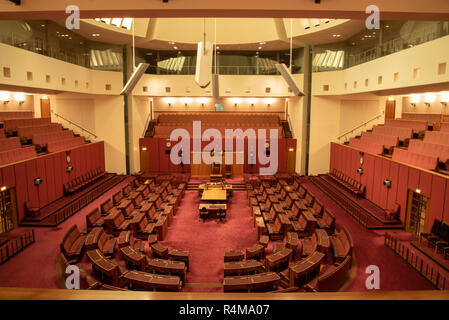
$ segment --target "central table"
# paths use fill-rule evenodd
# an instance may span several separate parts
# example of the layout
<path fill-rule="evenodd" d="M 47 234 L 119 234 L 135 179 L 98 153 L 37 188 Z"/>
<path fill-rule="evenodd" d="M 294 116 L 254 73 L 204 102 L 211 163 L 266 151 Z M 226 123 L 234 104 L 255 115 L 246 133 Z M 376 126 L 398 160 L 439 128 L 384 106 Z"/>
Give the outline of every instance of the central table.
<path fill-rule="evenodd" d="M 227 199 L 227 194 L 226 189 L 223 189 L 213 188 L 211 189 L 206 189 L 204 190 L 202 195 L 201 198 L 202 201 L 226 201 Z"/>

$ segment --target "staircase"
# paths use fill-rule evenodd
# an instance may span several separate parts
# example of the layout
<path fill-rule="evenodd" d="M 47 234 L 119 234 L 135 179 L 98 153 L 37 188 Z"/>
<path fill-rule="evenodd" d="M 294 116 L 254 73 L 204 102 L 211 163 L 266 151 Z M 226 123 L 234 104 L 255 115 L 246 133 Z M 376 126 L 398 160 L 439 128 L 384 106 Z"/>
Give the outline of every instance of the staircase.
<path fill-rule="evenodd" d="M 287 120 L 281 120 L 280 122 L 283 129 L 284 137 L 288 139 L 294 138 L 293 137 L 289 124 Z"/>
<path fill-rule="evenodd" d="M 155 126 L 157 125 L 158 121 L 156 120 L 151 120 L 148 124 L 148 126 L 145 132 L 144 137 L 149 138 L 154 137 L 155 131 Z"/>

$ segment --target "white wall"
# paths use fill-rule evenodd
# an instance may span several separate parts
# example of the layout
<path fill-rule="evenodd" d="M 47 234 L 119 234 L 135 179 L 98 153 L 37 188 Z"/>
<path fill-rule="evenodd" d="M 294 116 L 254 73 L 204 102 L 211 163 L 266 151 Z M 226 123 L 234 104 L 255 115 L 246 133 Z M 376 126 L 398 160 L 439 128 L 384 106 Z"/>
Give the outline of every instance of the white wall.
<path fill-rule="evenodd" d="M 144 131 L 146 130 L 145 125 L 150 113 L 150 102 L 151 98 L 138 96 L 130 96 L 130 100 L 128 104 L 129 112 L 128 111 L 129 119 L 128 117 L 129 126 L 130 132 L 129 130 L 130 148 L 130 171 L 131 173 L 140 171 L 140 160 L 139 139 L 143 137 Z"/>
<path fill-rule="evenodd" d="M 304 99 L 301 97 L 297 97 L 293 98 L 288 98 L 288 114 L 290 121 L 290 126 L 293 134 L 293 138 L 297 140 L 296 155 L 296 172 L 301 173 L 299 174 L 304 174 L 304 169 L 301 164 L 301 155 L 303 152 L 303 146 L 302 142 L 305 137 L 303 137 L 303 108 Z"/>

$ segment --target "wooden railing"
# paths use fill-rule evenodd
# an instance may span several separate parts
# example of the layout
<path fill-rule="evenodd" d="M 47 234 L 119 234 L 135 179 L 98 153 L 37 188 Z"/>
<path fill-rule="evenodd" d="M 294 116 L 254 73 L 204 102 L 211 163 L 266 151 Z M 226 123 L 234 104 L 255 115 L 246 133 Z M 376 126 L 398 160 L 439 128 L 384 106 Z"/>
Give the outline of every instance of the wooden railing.
<path fill-rule="evenodd" d="M 92 132 L 80 125 L 70 120 L 59 114 L 55 113 L 52 110 L 52 112 L 56 118 L 64 120 L 67 124 L 68 124 L 75 127 L 77 129 L 81 131 L 81 134 L 85 135 L 87 133 L 89 140 L 92 136 L 95 140 L 96 139 L 99 137 L 94 133 Z"/>
<path fill-rule="evenodd" d="M 426 262 L 418 255 L 407 246 L 398 239 L 386 231 L 384 239 L 384 244 L 391 249 L 404 260 L 434 285 L 438 288 L 442 290 L 448 290 L 449 286 L 448 279 L 441 274 L 439 270 L 430 265 Z"/>
<path fill-rule="evenodd" d="M 35 242 L 35 238 L 34 229 L 28 230 L 23 234 L 15 238 L 7 240 L 7 242 L 0 246 L 0 264 L 1 264 L 8 260 L 12 257 L 20 252 L 24 249 L 31 244 Z"/>

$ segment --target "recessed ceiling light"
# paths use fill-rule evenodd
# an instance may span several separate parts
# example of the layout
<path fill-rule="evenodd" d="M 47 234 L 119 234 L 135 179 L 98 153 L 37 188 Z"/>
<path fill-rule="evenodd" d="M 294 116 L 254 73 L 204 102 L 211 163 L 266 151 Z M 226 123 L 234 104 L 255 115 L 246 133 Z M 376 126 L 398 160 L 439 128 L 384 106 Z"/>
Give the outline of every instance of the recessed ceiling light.
<path fill-rule="evenodd" d="M 179 48 L 175 46 L 174 49 L 177 50 Z"/>
<path fill-rule="evenodd" d="M 261 42 L 258 44 L 262 45 L 266 44 L 266 42 Z"/>
<path fill-rule="evenodd" d="M 261 48 L 263 47 L 258 47 L 259 50 L 263 49 Z"/>
<path fill-rule="evenodd" d="M 175 44 L 175 42 L 171 41 L 168 43 L 171 45 Z"/>
<path fill-rule="evenodd" d="M 216 46 L 216 49 L 220 49 L 220 47 L 218 46 Z"/>

